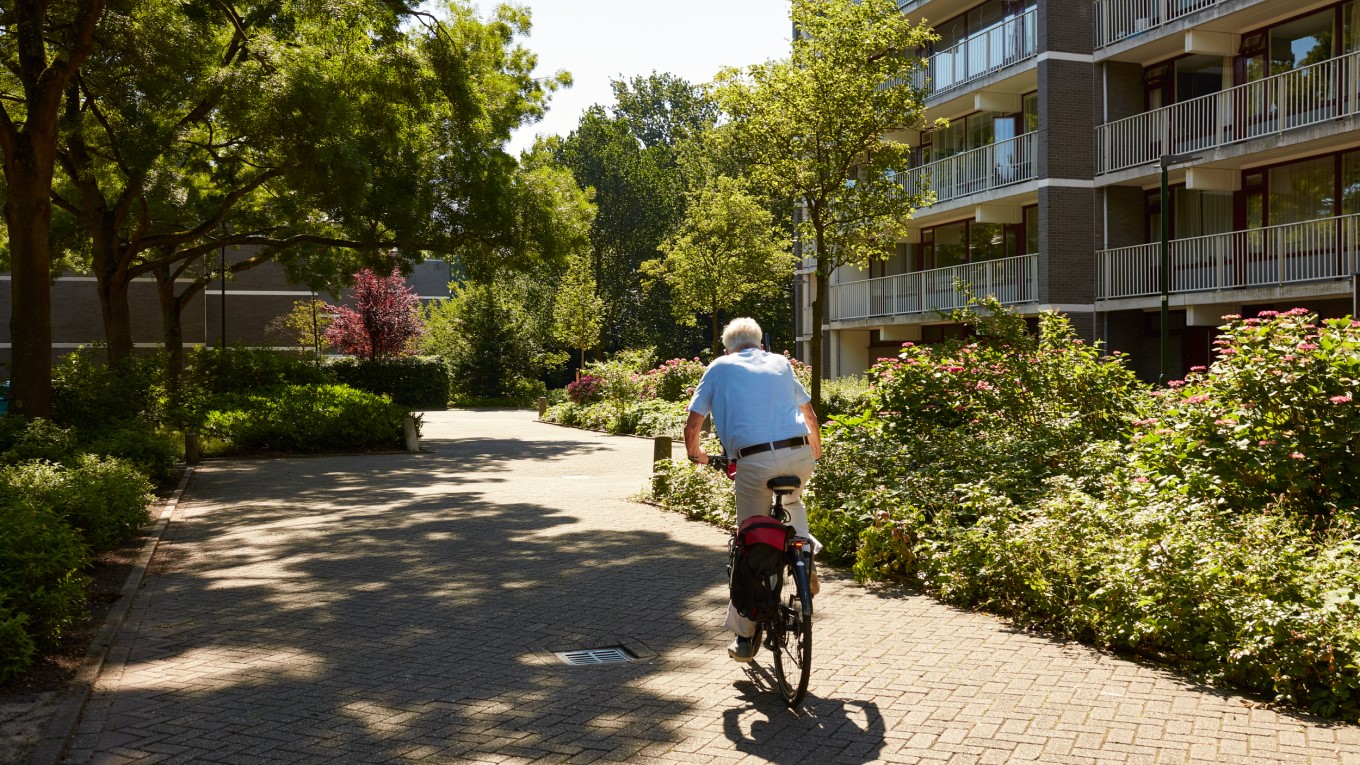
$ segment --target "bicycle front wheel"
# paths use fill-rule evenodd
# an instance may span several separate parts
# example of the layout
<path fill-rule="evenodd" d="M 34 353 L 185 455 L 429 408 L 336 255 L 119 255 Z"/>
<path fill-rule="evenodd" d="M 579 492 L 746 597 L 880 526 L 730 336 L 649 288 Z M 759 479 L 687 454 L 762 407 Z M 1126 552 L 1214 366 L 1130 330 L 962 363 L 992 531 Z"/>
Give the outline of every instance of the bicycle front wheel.
<path fill-rule="evenodd" d="M 774 666 L 781 694 L 788 706 L 794 707 L 801 703 L 807 692 L 810 673 L 812 649 L 811 616 L 803 614 L 800 602 L 796 595 L 792 595 L 781 609 L 780 624 L 773 626 L 774 634 L 773 649 Z"/>

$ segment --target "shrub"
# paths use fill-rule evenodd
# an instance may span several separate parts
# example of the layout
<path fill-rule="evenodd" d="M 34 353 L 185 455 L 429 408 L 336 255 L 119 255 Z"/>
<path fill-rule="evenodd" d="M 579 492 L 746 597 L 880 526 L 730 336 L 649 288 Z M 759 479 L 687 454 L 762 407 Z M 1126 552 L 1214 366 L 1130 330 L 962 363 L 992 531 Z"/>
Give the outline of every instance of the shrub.
<path fill-rule="evenodd" d="M 620 417 L 628 407 L 642 399 L 643 376 L 650 366 L 653 353 L 649 350 L 624 350 L 617 353 L 607 361 L 592 362 L 586 366 L 587 373 L 599 379 L 601 398 L 614 407 Z"/>
<path fill-rule="evenodd" d="M 286 385 L 321 385 L 333 382 L 323 369 L 312 363 L 290 354 L 270 350 L 238 347 L 229 349 L 198 348 L 187 354 L 186 377 L 189 382 L 201 386 L 207 395 L 238 393 L 254 389 Z"/>
<path fill-rule="evenodd" d="M 52 419 L 59 425 L 86 433 L 96 433 L 136 419 L 159 420 L 157 390 L 163 377 L 164 357 L 160 354 L 130 357 L 115 367 L 98 362 L 94 349 L 82 347 L 66 355 L 52 369 Z"/>
<path fill-rule="evenodd" d="M 692 518 L 717 524 L 725 528 L 735 528 L 735 498 L 728 479 L 724 475 L 709 467 L 692 463 L 687 460 L 664 460 L 656 464 L 648 499 L 665 508 L 682 512 Z"/>
<path fill-rule="evenodd" d="M 1240 511 L 1258 511 L 1273 507 L 1309 515 L 1322 524 L 1339 512 L 1353 513 L 1360 504 L 1360 460 L 1356 459 L 1355 444 L 1360 441 L 1360 323 L 1345 319 L 1322 322 L 1302 308 L 1283 313 L 1265 312 L 1258 318 L 1240 320 L 1234 316 L 1217 341 L 1220 356 L 1209 370 L 1196 370 L 1183 381 L 1175 381 L 1146 401 L 1134 440 L 1136 470 L 1149 481 L 1165 475 L 1184 475 L 1186 492 L 1206 502 L 1221 502 Z"/>
<path fill-rule="evenodd" d="M 861 414 L 874 408 L 873 390 L 867 378 L 863 376 L 847 376 L 832 380 L 823 381 L 822 392 L 824 414 L 828 416 L 855 414 Z"/>
<path fill-rule="evenodd" d="M 326 368 L 338 383 L 373 393 L 387 395 L 396 403 L 415 409 L 440 410 L 447 408 L 450 396 L 449 372 L 446 363 L 438 357 L 410 357 L 395 359 L 370 360 L 364 359 L 341 359 L 329 363 Z"/>
<path fill-rule="evenodd" d="M 599 401 L 602 395 L 602 379 L 589 375 L 582 375 L 581 377 L 566 386 L 566 394 L 572 403 L 579 405 L 587 405 Z"/>
<path fill-rule="evenodd" d="M 4 591 L 0 589 L 0 685 L 29 668 L 36 651 L 36 646 L 27 631 L 28 616 L 5 607 Z"/>
<path fill-rule="evenodd" d="M 110 549 L 130 537 L 148 520 L 147 508 L 153 498 L 149 481 L 132 466 L 118 459 L 106 459 L 91 455 L 81 455 L 70 468 L 48 462 L 34 461 L 11 467 L 0 473 L 0 489 L 6 497 L 48 508 L 76 530 L 95 553 Z"/>
<path fill-rule="evenodd" d="M 50 649 L 82 618 L 88 579 L 81 573 L 88 561 L 87 548 L 75 531 L 52 511 L 26 500 L 4 497 L 0 502 L 0 611 L 8 612 L 9 631 L 15 629 L 14 620 L 23 616 L 24 623 L 19 625 L 39 651 Z M 0 664 L 12 667 L 22 664 L 23 646 L 0 642 Z"/>
<path fill-rule="evenodd" d="M 146 421 L 134 420 L 102 432 L 83 445 L 83 449 L 91 454 L 107 457 L 115 457 L 125 461 L 158 486 L 169 484 L 179 474 L 178 465 L 182 457 L 179 439 L 171 432 L 157 428 Z"/>
<path fill-rule="evenodd" d="M 695 388 L 706 370 L 706 366 L 697 358 L 691 359 L 673 358 L 646 373 L 648 379 L 647 384 L 654 398 L 672 402 L 685 401 L 692 397 Z"/>
<path fill-rule="evenodd" d="M 409 410 L 380 396 L 341 385 L 303 386 L 294 385 L 220 397 L 205 417 L 204 434 L 225 440 L 244 451 L 284 451 L 307 452 L 400 447 L 403 441 L 403 422 Z"/>
<path fill-rule="evenodd" d="M 21 417 L 0 417 L 0 447 L 4 448 L 3 461 L 10 464 L 33 460 L 46 460 L 52 462 L 64 462 L 73 458 L 78 449 L 76 436 L 73 431 L 43 419 L 27 420 Z"/>

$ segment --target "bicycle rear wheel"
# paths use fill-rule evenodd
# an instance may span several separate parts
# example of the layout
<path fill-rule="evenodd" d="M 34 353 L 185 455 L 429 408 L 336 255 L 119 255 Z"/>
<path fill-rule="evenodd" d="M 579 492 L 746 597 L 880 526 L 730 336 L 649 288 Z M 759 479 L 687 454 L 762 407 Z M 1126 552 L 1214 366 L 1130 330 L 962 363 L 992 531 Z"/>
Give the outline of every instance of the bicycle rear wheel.
<path fill-rule="evenodd" d="M 788 706 L 794 707 L 801 703 L 807 692 L 810 673 L 812 650 L 811 617 L 803 614 L 797 594 L 789 596 L 788 603 L 782 607 L 779 623 L 772 627 L 774 665 L 781 695 Z"/>

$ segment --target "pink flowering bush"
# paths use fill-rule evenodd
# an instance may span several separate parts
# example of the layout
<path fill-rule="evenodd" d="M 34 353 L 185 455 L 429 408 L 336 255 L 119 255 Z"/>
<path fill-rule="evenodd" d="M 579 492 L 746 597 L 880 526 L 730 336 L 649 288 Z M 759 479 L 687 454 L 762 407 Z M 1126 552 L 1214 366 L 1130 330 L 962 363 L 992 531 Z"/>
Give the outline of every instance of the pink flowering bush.
<path fill-rule="evenodd" d="M 594 403 L 600 400 L 602 396 L 602 382 L 600 378 L 589 375 L 582 375 L 580 378 L 566 386 L 566 394 L 570 401 L 578 405 L 584 405 Z"/>
<path fill-rule="evenodd" d="M 1210 368 L 1195 372 L 1162 395 L 1147 399 L 1135 426 L 1133 468 L 1139 475 L 1174 478 L 1191 497 L 1244 512 L 1276 508 L 1309 516 L 1322 523 L 1339 512 L 1353 513 L 1360 502 L 1360 413 L 1360 326 L 1348 319 L 1322 321 L 1302 308 L 1283 313 L 1267 312 L 1253 319 L 1232 318 L 1216 342 L 1220 355 Z"/>
<path fill-rule="evenodd" d="M 692 359 L 675 358 L 667 361 L 645 373 L 644 390 L 648 393 L 645 397 L 674 402 L 688 401 L 707 367 L 696 357 Z"/>

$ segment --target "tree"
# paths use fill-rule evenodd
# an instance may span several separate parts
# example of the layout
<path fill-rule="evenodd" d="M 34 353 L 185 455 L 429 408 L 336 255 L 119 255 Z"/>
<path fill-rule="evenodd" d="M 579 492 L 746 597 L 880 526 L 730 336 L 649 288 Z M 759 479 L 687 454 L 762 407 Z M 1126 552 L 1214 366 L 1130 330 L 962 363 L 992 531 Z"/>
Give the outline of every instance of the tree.
<path fill-rule="evenodd" d="M 736 70 L 724 70 L 715 81 L 714 96 L 730 119 L 720 131 L 756 186 L 800 204 L 796 233 L 805 248 L 810 246 L 816 258 L 810 361 L 814 402 L 820 403 L 822 371 L 821 336 L 831 273 L 843 265 L 862 266 L 888 256 L 896 241 L 905 236 L 908 217 L 923 202 L 920 194 L 907 194 L 890 172 L 908 167 L 908 145 L 883 141 L 884 134 L 894 129 L 922 127 L 923 93 L 911 84 L 913 72 L 924 64 L 916 52 L 932 38 L 925 25 L 913 25 L 891 0 L 792 0 L 792 20 L 797 33 L 789 58 Z"/>
<path fill-rule="evenodd" d="M 654 72 L 647 77 L 635 76 L 628 81 L 612 80 L 611 85 L 616 103 L 612 110 L 615 119 L 624 119 L 629 125 L 632 133 L 646 147 L 662 146 L 674 149 L 684 142 L 694 139 L 716 124 L 719 115 L 717 105 L 707 97 L 702 86 L 696 86 L 675 74 Z"/>
<path fill-rule="evenodd" d="M 514 43 L 530 27 L 527 12 L 502 5 L 483 21 L 468 7 L 452 2 L 438 18 L 396 2 L 361 0 L 337 16 L 329 6 L 285 0 L 245 7 L 156 2 L 127 4 L 108 34 L 104 54 L 85 71 L 66 101 L 63 181 L 54 198 L 79 224 L 98 284 L 110 358 L 116 360 L 132 352 L 127 286 L 139 275 L 154 275 L 160 284 L 167 344 L 177 344 L 180 312 L 211 282 L 281 258 L 293 276 L 326 288 L 394 248 L 412 258 L 461 250 L 469 263 L 517 235 L 505 223 L 517 219 L 517 162 L 502 149 L 514 127 L 541 116 L 548 93 L 568 78 L 533 79 L 534 57 Z M 248 257 L 220 269 L 203 265 L 220 247 L 247 247 Z"/>
<path fill-rule="evenodd" d="M 758 201 L 744 192 L 736 179 L 720 176 L 713 185 L 693 195 L 684 219 L 676 233 L 660 246 L 666 258 L 643 263 L 644 272 L 671 285 L 676 319 L 685 324 L 695 324 L 695 313 L 709 314 L 714 357 L 719 353 L 719 312 L 733 310 L 750 296 L 778 294 L 793 275 L 796 263 L 788 242 L 774 229 L 773 216 Z"/>
<path fill-rule="evenodd" d="M 50 195 L 60 128 L 59 119 L 68 85 L 95 48 L 95 31 L 104 10 L 105 0 L 79 0 L 58 4 L 32 1 L 8 3 L 0 12 L 0 126 L 0 148 L 4 163 L 4 212 L 10 255 L 11 287 L 11 367 L 10 411 L 32 417 L 48 417 L 51 413 L 51 266 L 50 233 L 52 210 Z"/>
<path fill-rule="evenodd" d="M 505 399 L 525 401 L 542 394 L 545 385 L 536 378 L 545 371 L 564 362 L 566 353 L 548 351 L 529 306 L 529 292 L 525 277 L 507 274 L 495 282 L 470 282 L 464 285 L 452 284 L 450 299 L 430 304 L 427 310 L 429 332 L 423 346 L 424 352 L 440 356 L 448 363 L 456 399 Z"/>
<path fill-rule="evenodd" d="M 583 255 L 572 258 L 558 288 L 554 309 L 554 337 L 566 346 L 580 351 L 580 365 L 584 367 L 586 350 L 599 344 L 603 319 L 604 303 L 597 294 L 595 281 L 590 269 L 588 256 Z"/>
<path fill-rule="evenodd" d="M 322 350 L 330 345 L 324 334 L 334 320 L 325 302 L 313 296 L 305 300 L 294 301 L 293 306 L 290 311 L 275 318 L 267 326 L 268 331 L 303 349 L 314 351 L 319 361 Z"/>
<path fill-rule="evenodd" d="M 326 305 L 326 310 L 334 316 L 324 334 L 325 340 L 347 354 L 374 360 L 406 355 L 411 351 L 413 343 L 424 333 L 424 321 L 420 311 L 419 298 L 408 288 L 398 266 L 393 268 L 389 277 L 379 277 L 370 269 L 364 269 L 356 275 L 353 293 L 355 308 Z"/>

